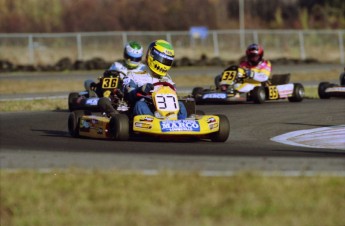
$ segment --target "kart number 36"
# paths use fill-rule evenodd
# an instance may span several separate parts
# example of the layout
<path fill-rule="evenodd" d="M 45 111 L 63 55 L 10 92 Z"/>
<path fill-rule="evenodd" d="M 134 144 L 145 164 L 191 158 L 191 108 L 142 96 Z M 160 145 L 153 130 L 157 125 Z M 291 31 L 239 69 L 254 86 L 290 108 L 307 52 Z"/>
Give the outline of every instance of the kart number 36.
<path fill-rule="evenodd" d="M 116 88 L 118 84 L 118 78 L 116 77 L 114 78 L 103 78 L 102 87 L 104 89 L 112 88 Z"/>

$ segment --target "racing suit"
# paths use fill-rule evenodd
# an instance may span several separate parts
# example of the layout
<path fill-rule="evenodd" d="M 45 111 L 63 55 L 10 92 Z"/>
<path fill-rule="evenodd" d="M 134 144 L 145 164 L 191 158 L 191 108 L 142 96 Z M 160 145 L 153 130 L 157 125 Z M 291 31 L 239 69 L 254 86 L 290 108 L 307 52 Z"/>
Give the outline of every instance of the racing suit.
<path fill-rule="evenodd" d="M 132 71 L 141 71 L 145 70 L 146 65 L 142 63 L 139 63 L 138 67 L 134 69 L 131 69 L 127 68 L 124 60 L 118 60 L 120 61 L 115 61 L 110 67 L 108 70 L 115 70 L 123 72 L 125 74 L 127 74 L 127 72 Z M 121 79 L 123 79 L 123 77 L 121 74 Z"/>
<path fill-rule="evenodd" d="M 137 93 L 143 91 L 147 87 L 152 87 L 148 89 L 154 88 L 152 84 L 159 82 L 167 82 L 175 86 L 175 84 L 167 73 L 163 78 L 158 78 L 151 75 L 148 71 L 144 70 L 142 71 L 132 71 L 128 72 L 127 77 L 124 78 L 123 82 L 125 97 L 134 105 L 133 110 L 133 116 L 137 115 L 141 115 L 145 114 L 154 116 L 154 114 L 146 102 L 144 98 L 137 96 Z M 180 109 L 178 115 L 178 119 L 183 119 L 187 118 L 187 111 L 183 103 L 179 101 L 179 107 Z M 147 92 L 151 90 L 147 90 Z"/>
<path fill-rule="evenodd" d="M 251 90 L 254 86 L 258 85 L 262 82 L 266 82 L 269 78 L 271 74 L 272 66 L 271 67 L 271 62 L 266 60 L 263 60 L 260 62 L 255 66 L 251 65 L 248 61 L 245 61 L 241 62 L 239 66 L 247 71 L 247 76 L 248 77 L 243 80 L 243 84 L 235 84 L 235 88 L 241 91 L 242 92 L 247 92 Z M 215 76 L 215 84 L 218 89 L 221 81 L 221 78 L 222 74 Z"/>
<path fill-rule="evenodd" d="M 92 80 L 87 80 L 84 82 L 84 86 L 89 95 L 90 98 L 81 101 L 82 105 L 83 104 L 87 107 L 97 106 L 100 110 L 108 114 L 108 115 L 112 115 L 117 114 L 117 113 L 116 109 L 114 109 L 109 98 L 107 97 L 103 97 L 102 88 L 101 89 L 102 84 L 98 83 L 96 83 Z M 141 71 L 145 69 L 146 65 L 142 63 L 139 63 L 138 67 L 133 69 L 131 69 L 127 68 L 124 60 L 118 60 L 120 61 L 116 61 L 109 67 L 108 71 L 110 70 L 114 70 L 119 71 L 124 73 L 125 74 L 120 73 L 120 77 L 122 80 L 125 76 L 123 75 L 126 74 L 131 71 Z"/>

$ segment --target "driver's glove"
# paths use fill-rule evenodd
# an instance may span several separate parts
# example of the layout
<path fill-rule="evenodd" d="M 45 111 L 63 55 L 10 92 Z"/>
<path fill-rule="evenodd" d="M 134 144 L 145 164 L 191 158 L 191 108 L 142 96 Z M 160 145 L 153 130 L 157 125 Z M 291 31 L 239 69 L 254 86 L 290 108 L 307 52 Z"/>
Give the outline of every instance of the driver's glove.
<path fill-rule="evenodd" d="M 147 83 L 142 86 L 138 88 L 140 89 L 140 90 L 143 94 L 148 95 L 150 92 L 151 91 L 154 89 L 154 85 L 150 83 Z"/>
<path fill-rule="evenodd" d="M 252 79 L 254 76 L 254 71 L 253 71 L 249 69 L 247 69 L 246 72 L 246 77 L 250 79 Z"/>

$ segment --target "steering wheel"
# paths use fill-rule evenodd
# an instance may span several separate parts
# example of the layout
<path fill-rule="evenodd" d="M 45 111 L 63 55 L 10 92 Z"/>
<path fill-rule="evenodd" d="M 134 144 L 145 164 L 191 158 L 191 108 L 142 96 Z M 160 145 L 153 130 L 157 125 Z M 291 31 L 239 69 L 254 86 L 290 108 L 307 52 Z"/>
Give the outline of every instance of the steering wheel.
<path fill-rule="evenodd" d="M 175 86 L 168 82 L 157 82 L 152 84 L 155 86 L 167 86 L 171 88 L 172 90 L 176 91 L 176 90 Z"/>
<path fill-rule="evenodd" d="M 104 70 L 103 77 L 109 77 L 111 75 L 118 75 L 119 77 L 119 74 L 122 74 L 124 78 L 126 75 L 124 72 L 116 70 L 106 70 L 105 72 Z"/>

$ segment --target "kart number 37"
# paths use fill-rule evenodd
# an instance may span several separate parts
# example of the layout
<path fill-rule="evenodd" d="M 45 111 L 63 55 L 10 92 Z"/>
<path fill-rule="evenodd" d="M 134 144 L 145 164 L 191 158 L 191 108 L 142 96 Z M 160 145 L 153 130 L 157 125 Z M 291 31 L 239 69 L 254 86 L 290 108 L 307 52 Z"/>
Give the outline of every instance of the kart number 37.
<path fill-rule="evenodd" d="M 167 94 L 160 94 L 156 95 L 155 101 L 157 108 L 157 109 L 162 110 L 170 111 L 174 111 L 179 109 L 179 107 L 178 103 L 177 98 L 175 95 Z"/>

